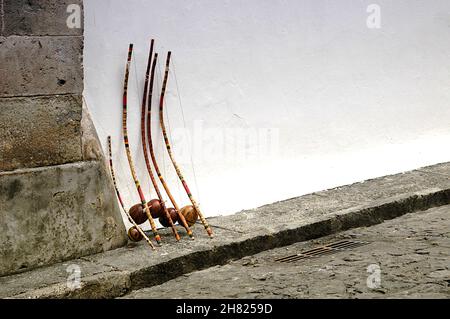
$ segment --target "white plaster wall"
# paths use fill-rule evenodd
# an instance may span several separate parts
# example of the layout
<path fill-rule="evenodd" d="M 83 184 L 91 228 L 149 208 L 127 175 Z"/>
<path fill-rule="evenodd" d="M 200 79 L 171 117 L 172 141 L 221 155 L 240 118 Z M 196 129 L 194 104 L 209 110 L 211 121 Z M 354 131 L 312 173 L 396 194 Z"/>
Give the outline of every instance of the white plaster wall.
<path fill-rule="evenodd" d="M 120 189 L 128 206 L 139 201 L 128 169 L 121 134 L 121 94 L 128 44 L 134 42 L 135 48 L 129 86 L 130 142 L 140 178 L 146 193 L 152 192 L 140 145 L 140 106 L 149 40 L 153 36 L 161 59 L 158 75 L 160 83 L 166 51 L 172 49 L 175 72 L 170 74 L 166 104 L 175 154 L 190 186 L 207 216 L 226 214 L 315 191 L 450 160 L 450 1 L 367 0 L 219 0 L 161 1 L 139 0 L 85 0 L 85 97 L 106 150 L 106 135 L 112 134 Z M 154 121 L 154 136 L 158 136 L 157 157 L 180 204 L 189 203 L 177 180 L 162 143 L 158 123 Z M 381 29 L 370 29 L 366 26 L 367 8 L 373 2 L 381 7 Z M 176 74 L 179 91 L 174 80 Z"/>

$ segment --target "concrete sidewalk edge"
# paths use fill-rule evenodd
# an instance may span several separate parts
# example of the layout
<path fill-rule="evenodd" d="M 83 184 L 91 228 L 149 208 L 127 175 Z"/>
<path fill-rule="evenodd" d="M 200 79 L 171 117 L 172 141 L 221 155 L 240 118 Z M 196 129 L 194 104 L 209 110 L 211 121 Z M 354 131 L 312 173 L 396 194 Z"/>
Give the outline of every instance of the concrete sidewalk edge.
<path fill-rule="evenodd" d="M 385 220 L 392 219 L 405 214 L 428 209 L 434 207 L 450 204 L 450 189 L 411 193 L 406 196 L 396 196 L 386 199 L 376 201 L 370 204 L 336 211 L 333 217 L 324 219 L 295 228 L 283 230 L 269 234 L 257 236 L 244 240 L 228 244 L 208 250 L 199 251 L 134 271 L 114 271 L 83 277 L 81 288 L 74 290 L 69 289 L 65 283 L 59 283 L 12 296 L 9 298 L 112 298 L 121 296 L 132 290 L 158 285 L 187 273 L 225 263 L 230 260 L 240 258 L 267 250 L 328 235 L 353 228 L 378 224 Z"/>

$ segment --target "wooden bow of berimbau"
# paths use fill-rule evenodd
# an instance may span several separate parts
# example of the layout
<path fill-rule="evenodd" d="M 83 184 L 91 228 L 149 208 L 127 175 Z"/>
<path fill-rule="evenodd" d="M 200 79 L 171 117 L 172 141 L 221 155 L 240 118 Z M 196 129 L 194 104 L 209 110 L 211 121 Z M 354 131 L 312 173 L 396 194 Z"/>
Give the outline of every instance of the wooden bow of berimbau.
<path fill-rule="evenodd" d="M 141 201 L 141 204 L 149 221 L 154 237 L 158 244 L 161 244 L 161 238 L 157 231 L 156 226 L 151 214 L 149 207 L 142 191 L 142 189 L 137 176 L 130 149 L 129 145 L 127 123 L 127 97 L 128 83 L 129 73 L 132 55 L 133 49 L 133 44 L 130 44 L 129 47 L 125 75 L 123 93 L 123 110 L 122 117 L 123 139 L 130 170 L 133 179 L 138 193 Z"/>
<path fill-rule="evenodd" d="M 157 52 L 155 55 L 152 66 L 148 99 L 147 116 L 147 127 L 148 143 L 151 157 L 153 165 L 160 181 L 166 193 L 173 205 L 177 215 L 179 223 L 186 229 L 188 235 L 193 239 L 194 239 L 193 233 L 188 224 L 183 214 L 182 213 L 183 209 L 186 210 L 185 206 L 180 210 L 178 205 L 170 191 L 169 187 L 166 182 L 160 171 L 156 158 L 154 151 L 152 138 L 151 127 L 151 113 L 153 90 L 153 85 L 156 65 L 157 57 Z"/>
<path fill-rule="evenodd" d="M 163 82 L 161 90 L 160 98 L 159 103 L 159 116 L 160 124 L 166 148 L 171 161 L 179 179 L 182 184 L 185 191 L 201 221 L 208 235 L 212 238 L 213 234 L 212 230 L 208 224 L 201 211 L 197 203 L 193 197 L 185 179 L 182 174 L 180 169 L 174 158 L 168 137 L 164 121 L 163 111 L 164 105 L 164 99 L 168 78 L 170 62 L 171 54 L 171 50 L 167 54 L 165 70 Z"/>
<path fill-rule="evenodd" d="M 108 139 L 108 144 L 111 174 L 118 199 L 121 206 L 127 216 L 134 226 L 127 232 L 131 240 L 137 241 L 144 238 L 153 249 L 153 244 L 138 225 L 143 223 L 148 219 L 157 244 L 161 244 L 161 238 L 158 232 L 153 218 L 159 218 L 160 223 L 166 227 L 171 227 L 177 242 L 180 238 L 175 226 L 177 221 L 185 228 L 188 235 L 193 239 L 193 233 L 189 226 L 194 225 L 199 217 L 208 235 L 212 238 L 213 233 L 193 196 L 181 171 L 174 158 L 170 144 L 164 121 L 164 99 L 168 80 L 171 52 L 168 52 L 166 62 L 164 75 L 159 102 L 159 120 L 163 137 L 168 154 L 179 179 L 192 205 L 185 206 L 180 209 L 175 200 L 159 168 L 154 151 L 151 130 L 151 111 L 154 80 L 158 54 L 153 54 L 154 40 L 151 41 L 145 77 L 141 111 L 141 140 L 147 171 L 158 198 L 147 202 L 144 195 L 139 181 L 136 172 L 129 145 L 127 122 L 127 100 L 128 82 L 133 49 L 133 43 L 129 47 L 124 81 L 123 96 L 122 130 L 125 149 L 131 175 L 140 199 L 140 203 L 135 205 L 127 212 L 125 208 L 116 183 L 112 161 L 110 136 Z M 153 173 L 148 154 L 149 150 L 154 168 L 162 185 L 174 208 L 167 208 Z"/>
<path fill-rule="evenodd" d="M 146 119 L 147 101 L 147 97 L 149 97 L 149 106 L 151 103 L 151 94 L 154 80 L 155 68 L 157 60 L 157 53 L 156 53 L 152 63 L 153 48 L 154 44 L 154 40 L 152 38 L 151 42 L 145 78 L 143 98 L 141 112 L 141 139 L 144 156 L 145 161 L 147 170 L 151 180 L 153 186 L 157 194 L 159 200 L 159 204 L 161 207 L 164 215 L 159 217 L 160 223 L 164 226 L 170 226 L 175 237 L 177 241 L 181 239 L 175 227 L 174 222 L 172 216 L 177 216 L 174 214 L 170 214 L 166 206 L 161 193 L 158 186 L 153 174 L 148 155 L 146 139 Z M 150 88 L 149 95 L 147 95 L 149 82 L 150 67 L 152 64 L 151 71 Z M 150 142 L 151 135 L 149 135 L 149 140 Z M 173 211 L 173 208 L 169 210 Z"/>
<path fill-rule="evenodd" d="M 135 226 L 130 228 L 128 232 L 129 238 L 133 241 L 138 241 L 144 238 L 152 249 L 155 249 L 154 245 L 139 226 L 130 215 L 126 209 L 118 188 L 116 181 L 112 157 L 111 137 L 109 135 L 107 139 L 108 146 L 109 162 L 110 172 L 113 183 L 117 197 L 121 207 L 131 223 Z"/>

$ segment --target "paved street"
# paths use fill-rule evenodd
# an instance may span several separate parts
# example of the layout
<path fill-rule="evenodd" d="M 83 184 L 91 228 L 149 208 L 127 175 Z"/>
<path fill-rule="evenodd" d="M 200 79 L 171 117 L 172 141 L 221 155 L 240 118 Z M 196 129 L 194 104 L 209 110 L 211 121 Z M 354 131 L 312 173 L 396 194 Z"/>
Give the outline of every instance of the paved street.
<path fill-rule="evenodd" d="M 372 227 L 355 229 L 319 239 L 267 251 L 219 266 L 187 274 L 158 286 L 137 290 L 128 294 L 124 298 L 409 298 L 450 298 L 450 205 L 421 212 L 408 214 Z M 281 262 L 275 260 L 342 240 L 367 242 L 367 244 L 317 257 L 307 258 L 289 263 Z"/>

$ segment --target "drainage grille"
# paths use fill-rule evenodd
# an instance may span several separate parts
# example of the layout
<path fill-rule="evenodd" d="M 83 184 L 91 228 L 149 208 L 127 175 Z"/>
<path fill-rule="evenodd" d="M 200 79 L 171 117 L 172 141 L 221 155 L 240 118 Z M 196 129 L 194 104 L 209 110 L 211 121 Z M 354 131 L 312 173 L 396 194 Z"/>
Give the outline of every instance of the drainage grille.
<path fill-rule="evenodd" d="M 345 250 L 347 250 L 364 245 L 369 244 L 369 242 L 359 241 L 342 240 L 337 242 L 318 247 L 304 252 L 276 259 L 275 262 L 284 262 L 286 263 L 298 261 L 315 257 L 318 257 L 335 253 Z"/>

